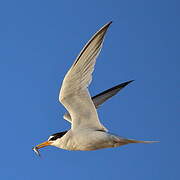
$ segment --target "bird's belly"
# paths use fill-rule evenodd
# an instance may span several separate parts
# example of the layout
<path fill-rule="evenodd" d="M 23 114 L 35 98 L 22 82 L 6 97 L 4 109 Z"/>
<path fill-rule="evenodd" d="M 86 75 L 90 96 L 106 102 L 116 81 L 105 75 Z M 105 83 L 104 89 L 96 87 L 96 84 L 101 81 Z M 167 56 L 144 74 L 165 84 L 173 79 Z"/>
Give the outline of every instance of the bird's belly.
<path fill-rule="evenodd" d="M 72 150 L 78 150 L 87 151 L 94 150 L 111 147 L 114 147 L 115 142 L 114 141 L 110 135 L 108 133 L 100 131 L 81 131 L 83 132 L 74 133 L 72 137 L 67 141 L 66 146 L 63 147 L 63 149 Z"/>

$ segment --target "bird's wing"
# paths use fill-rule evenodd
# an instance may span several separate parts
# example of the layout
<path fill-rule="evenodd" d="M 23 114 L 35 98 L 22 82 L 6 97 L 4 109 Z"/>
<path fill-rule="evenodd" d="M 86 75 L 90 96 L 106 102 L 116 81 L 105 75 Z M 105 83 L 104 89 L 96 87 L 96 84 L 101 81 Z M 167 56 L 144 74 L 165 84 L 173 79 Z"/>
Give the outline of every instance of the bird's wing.
<path fill-rule="evenodd" d="M 97 95 L 92 97 L 93 102 L 96 108 L 99 108 L 101 104 L 102 104 L 110 98 L 115 95 L 122 89 L 134 80 L 130 80 L 132 81 L 128 81 L 120 84 L 109 89 L 104 91 L 101 93 Z"/>
<path fill-rule="evenodd" d="M 96 108 L 96 109 L 100 107 L 101 103 L 102 104 L 110 98 L 115 95 L 122 89 L 134 80 L 130 80 L 132 81 L 128 81 L 115 86 L 96 95 L 92 97 L 91 98 Z M 64 114 L 63 118 L 71 123 L 72 120 L 70 115 L 68 112 Z"/>
<path fill-rule="evenodd" d="M 92 73 L 94 69 L 94 66 L 96 62 L 96 59 L 101 49 L 103 42 L 105 34 L 107 30 L 111 23 L 110 21 L 109 23 L 103 26 L 90 40 L 85 46 L 82 50 L 79 55 L 76 59 L 72 66 L 67 73 L 63 81 L 59 97 L 60 102 L 64 105 L 68 112 L 69 112 L 72 119 L 72 129 L 83 128 L 90 128 L 102 130 L 105 130 L 104 126 L 100 123 L 97 112 L 92 100 L 91 99 L 88 89 L 88 87 L 92 79 Z"/>

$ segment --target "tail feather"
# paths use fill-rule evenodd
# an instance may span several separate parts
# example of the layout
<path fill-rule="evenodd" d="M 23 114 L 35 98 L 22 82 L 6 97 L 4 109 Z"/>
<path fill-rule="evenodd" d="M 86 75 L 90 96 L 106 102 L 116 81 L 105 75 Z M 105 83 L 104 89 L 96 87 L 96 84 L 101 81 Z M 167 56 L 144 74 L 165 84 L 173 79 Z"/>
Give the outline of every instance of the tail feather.
<path fill-rule="evenodd" d="M 157 143 L 161 141 L 144 141 L 140 140 L 128 139 L 128 143 L 143 143 L 147 144 L 152 143 Z"/>

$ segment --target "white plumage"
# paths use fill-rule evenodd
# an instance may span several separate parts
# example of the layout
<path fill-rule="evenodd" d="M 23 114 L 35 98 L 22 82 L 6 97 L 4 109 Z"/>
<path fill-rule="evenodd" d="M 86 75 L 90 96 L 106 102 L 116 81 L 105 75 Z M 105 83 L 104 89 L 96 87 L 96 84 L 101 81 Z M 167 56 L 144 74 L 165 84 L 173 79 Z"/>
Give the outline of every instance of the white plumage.
<path fill-rule="evenodd" d="M 100 94 L 93 98 L 89 95 L 88 87 L 92 79 L 92 75 L 96 61 L 96 59 L 101 50 L 106 32 L 111 23 L 109 22 L 100 29 L 89 41 L 82 50 L 76 59 L 72 66 L 67 73 L 63 81 L 59 96 L 59 100 L 64 106 L 68 112 L 63 117 L 71 123 L 71 129 L 68 131 L 57 133 L 53 135 L 45 142 L 36 146 L 35 149 L 36 150 L 45 146 L 50 145 L 55 146 L 59 148 L 70 150 L 93 150 L 110 147 L 116 147 L 127 144 L 132 143 L 152 143 L 158 141 L 142 141 L 126 139 L 116 135 L 109 133 L 107 129 L 103 126 L 99 120 L 96 108 L 105 101 L 117 93 L 121 89 L 127 85 L 130 81 L 123 83 Z"/>

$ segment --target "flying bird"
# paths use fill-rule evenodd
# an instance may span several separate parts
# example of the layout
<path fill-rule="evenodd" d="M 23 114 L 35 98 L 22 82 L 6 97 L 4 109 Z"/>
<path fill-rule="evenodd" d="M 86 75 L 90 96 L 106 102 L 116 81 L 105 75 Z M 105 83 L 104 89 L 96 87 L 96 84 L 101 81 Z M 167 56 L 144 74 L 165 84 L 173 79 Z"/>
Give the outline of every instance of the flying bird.
<path fill-rule="evenodd" d="M 38 149 L 42 148 L 46 146 L 54 146 L 62 149 L 69 150 L 76 150 L 87 151 L 100 149 L 104 148 L 117 147 L 128 144 L 133 143 L 153 143 L 159 141 L 145 141 L 132 139 L 128 139 L 114 134 L 109 132 L 107 128 L 100 122 L 97 111 L 96 109 L 103 103 L 108 99 L 112 97 L 133 80 L 122 83 L 99 94 L 91 98 L 88 87 L 92 79 L 92 75 L 96 61 L 102 47 L 104 41 L 105 35 L 109 27 L 112 22 L 109 22 L 102 27 L 88 42 L 81 51 L 77 57 L 75 61 L 65 76 L 61 88 L 59 96 L 59 100 L 68 112 L 63 116 L 65 120 L 69 121 L 71 124 L 71 129 L 69 130 L 53 134 L 48 139 L 48 140 L 34 147 L 33 149 L 38 155 L 39 153 Z"/>

